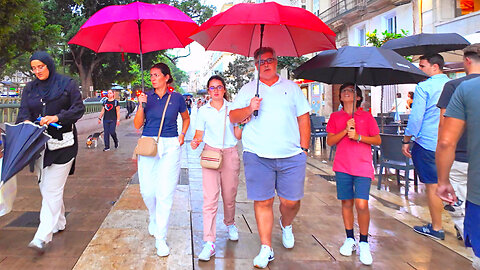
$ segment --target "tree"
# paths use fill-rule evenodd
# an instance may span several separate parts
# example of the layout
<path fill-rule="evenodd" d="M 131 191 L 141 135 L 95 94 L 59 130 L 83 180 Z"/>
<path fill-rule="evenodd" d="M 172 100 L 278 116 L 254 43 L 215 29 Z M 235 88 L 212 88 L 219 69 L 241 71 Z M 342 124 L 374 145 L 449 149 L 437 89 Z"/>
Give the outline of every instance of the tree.
<path fill-rule="evenodd" d="M 292 76 L 292 72 L 302 64 L 308 60 L 307 58 L 302 56 L 300 57 L 284 57 L 280 56 L 282 57 L 278 57 L 278 69 L 287 69 L 288 79 L 293 79 Z"/>
<path fill-rule="evenodd" d="M 237 93 L 241 87 L 253 79 L 254 75 L 253 68 L 253 60 L 249 60 L 247 57 L 239 55 L 233 62 L 229 63 L 227 70 L 223 73 L 226 83 L 227 90 L 231 93 Z"/>
<path fill-rule="evenodd" d="M 98 88 L 107 86 L 116 81 L 127 82 L 133 79 L 132 74 L 128 71 L 132 65 L 140 63 L 139 55 L 133 54 L 129 54 L 124 56 L 125 61 L 121 61 L 122 57 L 120 53 L 101 53 L 97 54 L 89 49 L 75 45 L 69 46 L 70 52 L 68 60 L 70 72 L 74 73 L 78 72 L 81 82 L 83 95 L 87 97 L 91 86 Z M 90 0 L 45 0 L 44 10 L 50 23 L 57 23 L 63 26 L 63 43 L 66 44 L 78 31 L 81 25 L 97 11 L 107 6 L 117 4 L 126 4 L 134 2 L 134 0 L 106 0 L 102 1 Z M 175 6 L 183 11 L 199 23 L 203 22 L 213 14 L 213 8 L 202 5 L 199 0 L 190 0 L 186 1 L 172 0 L 164 0 L 160 1 L 150 0 L 143 0 L 143 2 L 152 3 L 163 3 Z M 158 55 L 165 53 L 163 51 L 144 54 L 144 67 L 151 67 Z"/>
<path fill-rule="evenodd" d="M 41 3 L 37 1 L 21 0 L 5 0 L 0 2 L 0 73 L 11 69 L 6 65 L 15 66 L 22 64 L 25 70 L 28 66 L 28 63 L 20 63 L 19 58 L 29 54 L 38 49 L 44 49 L 48 46 L 55 44 L 59 37 L 61 30 L 60 26 L 56 24 L 47 24 L 46 19 L 41 8 Z"/>
<path fill-rule="evenodd" d="M 366 37 L 367 35 L 367 43 L 371 44 L 371 45 L 376 47 L 380 47 L 389 40 L 396 39 L 408 36 L 408 31 L 401 29 L 402 33 L 396 34 L 398 33 L 390 33 L 386 30 L 380 34 L 383 34 L 381 38 L 377 36 L 377 29 L 375 29 L 372 33 L 368 32 L 367 31 Z"/>

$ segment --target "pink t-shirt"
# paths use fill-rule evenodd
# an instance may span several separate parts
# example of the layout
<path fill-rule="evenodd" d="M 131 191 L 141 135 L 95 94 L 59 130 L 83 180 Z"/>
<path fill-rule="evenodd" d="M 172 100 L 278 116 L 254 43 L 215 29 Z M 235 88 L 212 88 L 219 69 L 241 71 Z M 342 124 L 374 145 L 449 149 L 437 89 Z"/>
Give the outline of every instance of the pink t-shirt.
<path fill-rule="evenodd" d="M 346 135 L 337 143 L 337 147 L 333 167 L 333 171 L 345 173 L 352 175 L 371 178 L 373 181 L 374 173 L 372 159 L 371 145 L 350 139 Z M 357 133 L 363 136 L 371 137 L 379 134 L 379 129 L 375 120 L 369 112 L 359 110 L 355 112 L 354 120 L 355 119 Z M 347 121 L 351 119 L 351 115 L 342 110 L 332 113 L 331 115 L 326 128 L 327 132 L 336 134 L 345 129 Z"/>

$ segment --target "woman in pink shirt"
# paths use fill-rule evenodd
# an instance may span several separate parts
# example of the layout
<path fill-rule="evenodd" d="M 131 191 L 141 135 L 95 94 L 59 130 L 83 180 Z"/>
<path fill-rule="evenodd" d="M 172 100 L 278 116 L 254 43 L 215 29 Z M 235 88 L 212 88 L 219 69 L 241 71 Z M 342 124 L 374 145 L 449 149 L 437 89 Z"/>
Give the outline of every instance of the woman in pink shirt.
<path fill-rule="evenodd" d="M 342 110 L 332 113 L 327 125 L 327 143 L 330 147 L 336 144 L 337 148 L 333 166 L 336 176 L 337 198 L 342 201 L 342 215 L 347 236 L 346 240 L 340 249 L 340 253 L 345 256 L 350 256 L 357 246 L 354 236 L 353 227 L 354 219 L 353 208 L 354 204 L 358 214 L 358 221 L 360 229 L 360 241 L 358 245 L 360 253 L 360 260 L 364 265 L 369 265 L 373 262 L 368 241 L 368 230 L 370 217 L 368 203 L 371 181 L 374 177 L 374 171 L 372 161 L 371 145 L 379 145 L 381 141 L 377 124 L 375 120 L 369 112 L 358 109 L 363 99 L 361 88 L 356 87 L 356 109 L 353 119 L 352 114 L 354 106 L 354 84 L 350 83 L 345 83 L 340 88 L 340 101 L 343 107 Z"/>

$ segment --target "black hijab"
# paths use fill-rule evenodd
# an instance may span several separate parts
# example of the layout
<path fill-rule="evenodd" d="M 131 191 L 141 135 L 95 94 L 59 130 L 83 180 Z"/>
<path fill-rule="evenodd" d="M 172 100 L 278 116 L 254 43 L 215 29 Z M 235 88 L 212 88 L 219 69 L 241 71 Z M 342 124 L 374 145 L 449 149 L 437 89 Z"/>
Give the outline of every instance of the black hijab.
<path fill-rule="evenodd" d="M 45 64 L 49 71 L 49 77 L 45 80 L 40 80 L 37 78 L 33 81 L 32 90 L 33 93 L 38 93 L 45 101 L 52 100 L 62 95 L 66 87 L 71 79 L 68 77 L 57 73 L 56 70 L 54 61 L 47 52 L 43 51 L 37 51 L 30 57 L 30 62 L 34 60 L 38 60 Z"/>

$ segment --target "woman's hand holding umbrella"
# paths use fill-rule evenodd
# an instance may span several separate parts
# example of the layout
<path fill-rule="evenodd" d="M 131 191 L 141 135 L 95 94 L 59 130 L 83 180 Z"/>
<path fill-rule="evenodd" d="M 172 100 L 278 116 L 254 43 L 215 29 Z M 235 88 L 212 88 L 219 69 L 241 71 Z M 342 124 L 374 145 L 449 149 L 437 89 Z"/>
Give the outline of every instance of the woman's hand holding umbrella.
<path fill-rule="evenodd" d="M 57 116 L 55 115 L 53 116 L 46 116 L 42 117 L 40 121 L 40 125 L 50 125 L 52 123 L 57 123 L 59 120 Z"/>
<path fill-rule="evenodd" d="M 146 94 L 142 92 L 138 97 L 139 107 L 140 108 L 144 109 L 145 104 L 146 106 L 147 100 L 147 96 Z"/>

